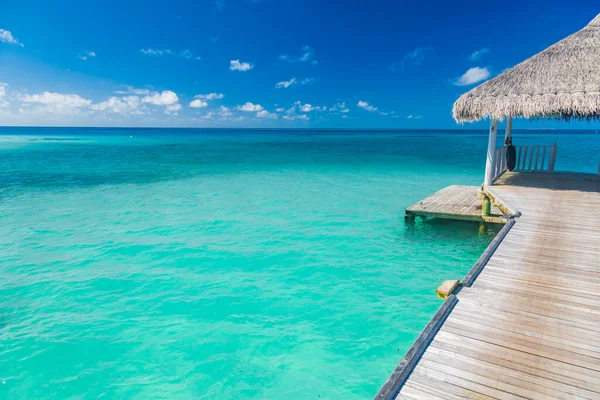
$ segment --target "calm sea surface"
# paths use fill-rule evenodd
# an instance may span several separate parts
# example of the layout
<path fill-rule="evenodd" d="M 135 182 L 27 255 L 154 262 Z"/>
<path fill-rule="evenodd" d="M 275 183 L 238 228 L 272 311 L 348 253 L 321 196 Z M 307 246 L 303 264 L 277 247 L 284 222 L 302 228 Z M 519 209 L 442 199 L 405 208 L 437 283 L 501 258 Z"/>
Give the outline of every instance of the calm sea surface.
<path fill-rule="evenodd" d="M 0 128 L 0 399 L 160 398 L 165 399 L 371 399 L 439 306 L 434 290 L 443 279 L 462 278 L 496 233 L 495 226 L 480 234 L 477 223 L 432 221 L 403 222 L 403 209 L 440 188 L 453 184 L 478 185 L 483 179 L 487 133 L 420 132 L 66 129 Z M 530 134 L 514 133 L 515 144 L 558 144 L 557 169 L 597 172 L 600 135 L 573 133 Z"/>

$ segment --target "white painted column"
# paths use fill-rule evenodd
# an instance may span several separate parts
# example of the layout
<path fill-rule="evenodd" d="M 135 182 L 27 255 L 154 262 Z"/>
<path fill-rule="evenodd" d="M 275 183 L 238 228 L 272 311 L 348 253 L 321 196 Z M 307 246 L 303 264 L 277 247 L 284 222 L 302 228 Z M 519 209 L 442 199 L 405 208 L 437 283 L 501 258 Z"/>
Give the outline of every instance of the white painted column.
<path fill-rule="evenodd" d="M 510 117 L 508 118 L 507 118 L 505 134 L 505 142 L 507 139 L 511 139 L 512 141 L 512 118 Z"/>
<path fill-rule="evenodd" d="M 485 176 L 484 184 L 491 187 L 494 176 L 494 161 L 495 155 L 496 137 L 498 122 L 497 120 L 492 118 L 490 121 L 490 128 L 489 133 L 487 154 Z"/>

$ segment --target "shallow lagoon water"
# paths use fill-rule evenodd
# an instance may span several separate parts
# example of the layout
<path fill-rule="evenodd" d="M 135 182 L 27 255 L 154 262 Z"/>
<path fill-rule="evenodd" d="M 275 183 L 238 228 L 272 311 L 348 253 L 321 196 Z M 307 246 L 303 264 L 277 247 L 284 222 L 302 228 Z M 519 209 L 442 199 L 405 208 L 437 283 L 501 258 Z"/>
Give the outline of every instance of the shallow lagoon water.
<path fill-rule="evenodd" d="M 481 183 L 487 138 L 486 133 L 418 132 L 71 129 L 0 128 L 0 341 L 0 398 L 15 399 L 119 398 L 220 399 L 371 399 L 441 303 L 434 290 L 442 280 L 463 277 L 499 229 L 493 226 L 480 233 L 478 223 L 419 220 L 406 224 L 402 217 L 405 207 L 450 184 L 475 185 Z M 594 151 L 600 143 L 599 135 L 523 134 L 514 137 L 522 144 L 560 144 L 556 168 L 595 171 Z"/>

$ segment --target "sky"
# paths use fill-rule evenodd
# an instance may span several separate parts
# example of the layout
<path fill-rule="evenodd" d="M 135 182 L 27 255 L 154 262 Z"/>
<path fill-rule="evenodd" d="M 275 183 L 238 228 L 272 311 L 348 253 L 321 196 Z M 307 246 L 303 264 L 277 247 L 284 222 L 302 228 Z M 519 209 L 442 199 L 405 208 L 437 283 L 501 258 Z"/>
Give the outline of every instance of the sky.
<path fill-rule="evenodd" d="M 401 128 L 405 129 L 486 128 L 488 121 L 458 126 L 451 117 L 452 104 L 462 93 L 522 61 L 588 24 L 600 11 L 595 1 L 442 1 L 260 0 L 128 1 L 42 1 L 0 2 L 0 126 L 113 126 L 295 128 Z M 514 128 L 598 129 L 599 123 L 516 120 Z"/>

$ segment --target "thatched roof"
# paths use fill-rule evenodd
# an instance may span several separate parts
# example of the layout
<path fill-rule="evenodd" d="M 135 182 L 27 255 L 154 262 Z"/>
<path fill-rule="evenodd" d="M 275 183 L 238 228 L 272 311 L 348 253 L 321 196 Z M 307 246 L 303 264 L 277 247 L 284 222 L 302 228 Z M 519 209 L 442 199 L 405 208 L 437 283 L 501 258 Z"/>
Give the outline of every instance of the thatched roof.
<path fill-rule="evenodd" d="M 587 26 L 521 63 L 462 95 L 455 103 L 453 109 L 453 118 L 459 122 L 470 122 L 490 117 L 501 120 L 507 117 L 548 117 L 562 119 L 585 119 L 600 118 L 600 13 Z"/>

